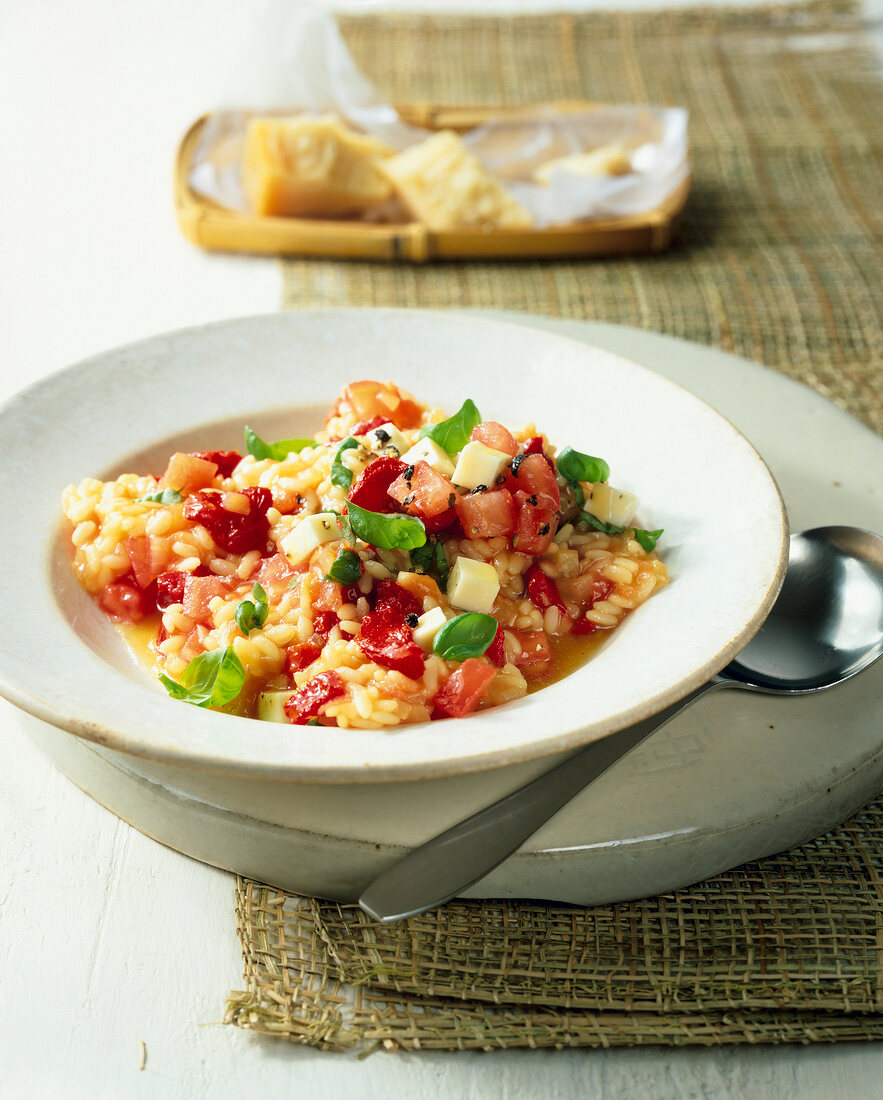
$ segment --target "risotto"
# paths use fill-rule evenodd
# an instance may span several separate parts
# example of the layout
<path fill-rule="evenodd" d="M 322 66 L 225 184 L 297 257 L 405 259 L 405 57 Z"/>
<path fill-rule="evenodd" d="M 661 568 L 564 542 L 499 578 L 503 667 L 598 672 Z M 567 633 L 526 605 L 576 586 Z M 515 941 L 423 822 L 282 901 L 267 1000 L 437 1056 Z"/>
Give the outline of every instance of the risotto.
<path fill-rule="evenodd" d="M 392 383 L 361 381 L 345 386 L 315 438 L 267 442 L 246 426 L 244 449 L 172 454 L 162 476 L 128 473 L 108 482 L 90 478 L 65 490 L 62 507 L 72 527 L 73 566 L 82 585 L 143 655 L 170 695 L 186 702 L 278 722 L 374 729 L 463 715 L 514 700 L 570 671 L 667 579 L 667 568 L 654 551 L 661 532 L 635 527 L 636 497 L 610 485 L 607 462 L 568 446 L 558 452 L 533 424 L 516 431 L 483 417 L 471 399 L 447 419 Z"/>

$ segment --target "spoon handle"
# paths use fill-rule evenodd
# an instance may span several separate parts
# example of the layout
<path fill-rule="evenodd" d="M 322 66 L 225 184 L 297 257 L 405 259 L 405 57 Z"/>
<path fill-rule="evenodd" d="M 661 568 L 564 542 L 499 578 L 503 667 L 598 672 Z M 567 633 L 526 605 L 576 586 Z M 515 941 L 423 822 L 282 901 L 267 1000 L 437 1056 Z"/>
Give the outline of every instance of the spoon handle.
<path fill-rule="evenodd" d="M 418 914 L 455 897 L 498 865 L 577 794 L 681 710 L 712 689 L 730 682 L 717 676 L 687 696 L 644 721 L 588 745 L 547 772 L 419 846 L 376 878 L 362 893 L 358 905 L 373 918 L 387 924 Z"/>

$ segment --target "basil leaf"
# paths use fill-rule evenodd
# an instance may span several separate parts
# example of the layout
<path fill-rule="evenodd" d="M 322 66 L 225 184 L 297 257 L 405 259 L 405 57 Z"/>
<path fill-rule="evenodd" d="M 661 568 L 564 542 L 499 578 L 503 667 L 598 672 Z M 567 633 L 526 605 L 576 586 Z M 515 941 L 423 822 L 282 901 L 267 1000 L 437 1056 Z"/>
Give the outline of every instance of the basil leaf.
<path fill-rule="evenodd" d="M 335 581 L 345 586 L 357 584 L 361 576 L 361 564 L 359 556 L 352 550 L 342 547 L 325 578 Z"/>
<path fill-rule="evenodd" d="M 380 548 L 409 550 L 426 544 L 426 533 L 424 525 L 419 519 L 405 515 L 376 513 L 347 502 L 348 514 L 353 532 L 358 538 L 369 544 Z"/>
<path fill-rule="evenodd" d="M 341 456 L 345 450 L 360 447 L 358 441 L 349 435 L 342 441 L 333 460 L 330 477 L 333 485 L 343 488 L 346 492 L 351 488 L 353 480 L 353 472 L 342 463 Z"/>
<path fill-rule="evenodd" d="M 425 544 L 412 550 L 410 553 L 411 563 L 413 570 L 419 573 L 428 574 L 435 561 L 435 547 L 431 542 L 426 542 Z"/>
<path fill-rule="evenodd" d="M 245 682 L 245 670 L 231 647 L 222 647 L 215 650 L 200 654 L 188 664 L 179 683 L 164 675 L 160 675 L 160 680 L 173 698 L 202 707 L 218 707 L 228 703 L 238 695 Z"/>
<path fill-rule="evenodd" d="M 433 652 L 445 659 L 461 661 L 469 658 L 481 656 L 493 641 L 497 631 L 498 623 L 494 617 L 486 614 L 469 612 L 457 616 L 445 624 L 436 635 L 433 644 Z"/>
<path fill-rule="evenodd" d="M 166 505 L 170 505 L 180 503 L 183 499 L 182 494 L 176 490 L 166 488 L 138 499 L 136 502 L 151 502 Z"/>
<path fill-rule="evenodd" d="M 652 532 L 645 530 L 634 529 L 634 534 L 635 538 L 646 552 L 651 552 L 654 550 L 659 537 L 663 534 L 663 528 Z"/>
<path fill-rule="evenodd" d="M 444 550 L 441 542 L 436 542 L 435 547 L 435 564 L 439 579 L 439 586 L 442 592 L 447 592 L 448 577 L 450 570 Z"/>
<path fill-rule="evenodd" d="M 623 527 L 604 523 L 587 511 L 581 511 L 578 522 L 585 522 L 597 531 L 607 534 L 623 534 L 627 528 Z"/>
<path fill-rule="evenodd" d="M 604 482 L 609 479 L 610 471 L 608 464 L 602 459 L 587 455 L 568 446 L 563 449 L 557 459 L 557 467 L 562 476 L 570 483 L 579 481 L 592 482 Z"/>
<path fill-rule="evenodd" d="M 451 417 L 438 424 L 425 426 L 419 433 L 419 438 L 430 438 L 449 454 L 454 454 L 462 450 L 469 441 L 471 432 L 482 420 L 481 414 L 472 400 L 467 398 L 460 410 Z"/>
<path fill-rule="evenodd" d="M 284 440 L 274 443 L 267 443 L 246 425 L 244 431 L 245 441 L 248 453 L 259 460 L 270 459 L 277 461 L 283 461 L 291 452 L 298 452 L 308 446 L 316 446 L 315 439 L 296 438 Z"/>
<path fill-rule="evenodd" d="M 255 583 L 252 592 L 253 600 L 243 599 L 237 606 L 234 613 L 234 617 L 237 625 L 244 635 L 248 636 L 252 629 L 260 629 L 266 620 L 269 610 L 267 594 L 260 584 Z"/>

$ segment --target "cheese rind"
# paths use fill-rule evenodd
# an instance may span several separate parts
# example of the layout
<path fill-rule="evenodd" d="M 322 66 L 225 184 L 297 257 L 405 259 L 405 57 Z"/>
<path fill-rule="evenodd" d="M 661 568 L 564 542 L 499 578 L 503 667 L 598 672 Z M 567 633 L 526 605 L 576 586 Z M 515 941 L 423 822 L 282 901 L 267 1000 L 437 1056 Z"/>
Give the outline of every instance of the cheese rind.
<path fill-rule="evenodd" d="M 338 217 L 362 212 L 390 198 L 392 187 L 377 166 L 393 151 L 380 141 L 350 129 L 333 116 L 255 119 L 249 122 L 246 130 L 242 174 L 243 186 L 255 214 L 274 216 L 315 216 Z"/>
<path fill-rule="evenodd" d="M 342 535 L 337 521 L 338 517 L 333 513 L 319 513 L 302 518 L 279 542 L 280 549 L 292 565 L 297 565 L 307 560 L 316 548 L 322 544 L 340 539 Z"/>
<path fill-rule="evenodd" d="M 479 441 L 469 441 L 461 452 L 451 478 L 454 484 L 467 489 L 474 489 L 480 486 L 493 487 L 496 479 L 511 460 L 511 456 L 503 452 L 494 449 Z"/>
<path fill-rule="evenodd" d="M 499 578 L 495 567 L 491 564 L 463 556 L 458 556 L 449 574 L 447 589 L 447 597 L 450 604 L 463 610 L 489 614 L 500 588 Z"/>
<path fill-rule="evenodd" d="M 441 131 L 377 165 L 416 218 L 433 230 L 444 230 L 462 227 L 506 228 L 525 228 L 533 224 L 530 215 L 466 147 L 459 136 L 452 131 Z"/>

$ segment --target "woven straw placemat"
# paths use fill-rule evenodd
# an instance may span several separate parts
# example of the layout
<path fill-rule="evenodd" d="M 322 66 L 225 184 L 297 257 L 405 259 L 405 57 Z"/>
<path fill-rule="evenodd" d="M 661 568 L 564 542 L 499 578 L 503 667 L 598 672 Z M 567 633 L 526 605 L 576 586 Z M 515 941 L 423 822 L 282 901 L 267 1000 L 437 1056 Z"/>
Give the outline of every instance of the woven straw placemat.
<path fill-rule="evenodd" d="M 880 331 L 883 134 L 881 82 L 854 2 L 825 0 L 807 5 L 621 14 L 555 15 L 504 19 L 397 15 L 340 19 L 342 29 L 360 64 L 390 99 L 461 103 L 512 103 L 572 98 L 685 105 L 690 110 L 694 183 L 678 242 L 664 255 L 597 261 L 438 264 L 428 267 L 313 260 L 284 260 L 284 306 L 401 306 L 507 309 L 628 324 L 711 344 L 783 370 L 883 432 L 883 339 Z M 828 835 L 791 852 L 742 867 L 671 895 L 590 909 L 530 902 L 460 901 L 388 929 L 372 922 L 355 907 L 287 895 L 249 880 L 237 880 L 238 929 L 245 960 L 245 990 L 230 995 L 226 1019 L 242 1027 L 323 1048 L 475 1048 L 807 1042 L 883 1038 L 883 806 L 880 800 Z"/>

